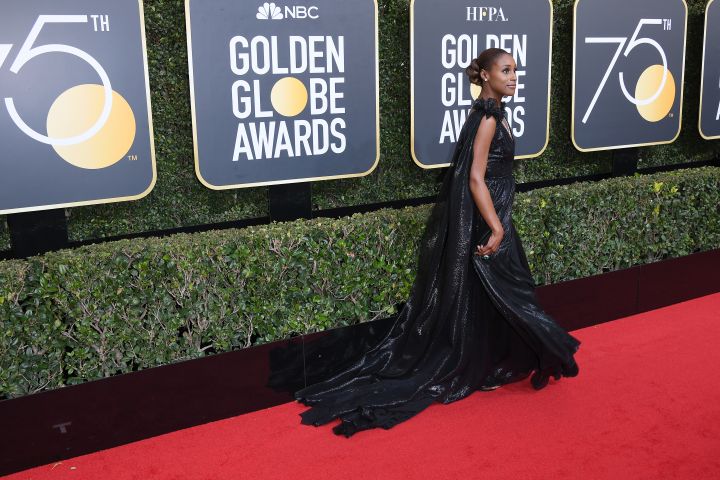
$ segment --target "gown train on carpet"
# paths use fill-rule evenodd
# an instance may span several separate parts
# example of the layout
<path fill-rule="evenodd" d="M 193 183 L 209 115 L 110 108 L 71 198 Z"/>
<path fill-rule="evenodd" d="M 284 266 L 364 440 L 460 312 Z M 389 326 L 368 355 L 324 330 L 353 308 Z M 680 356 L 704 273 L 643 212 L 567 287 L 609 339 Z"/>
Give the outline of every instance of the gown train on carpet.
<path fill-rule="evenodd" d="M 377 427 L 387 429 L 412 417 L 434 402 L 449 403 L 464 398 L 476 390 L 489 390 L 533 376 L 533 387 L 542 388 L 548 377 L 576 376 L 579 369 L 573 357 L 581 342 L 566 332 L 538 305 L 534 290 L 535 286 L 521 241 L 512 222 L 512 206 L 515 194 L 515 180 L 512 174 L 514 140 L 504 121 L 504 101 L 499 107 L 494 99 L 475 101 L 459 136 L 451 162 L 428 220 L 420 243 L 417 274 L 408 300 L 384 338 L 323 380 L 294 392 L 295 399 L 311 408 L 301 413 L 301 423 L 318 426 L 339 418 L 342 422 L 333 428 L 334 433 L 348 437 L 359 431 Z M 469 187 L 469 174 L 472 161 L 472 145 L 481 117 L 496 117 L 497 125 L 490 147 L 485 181 L 505 232 L 499 249 L 486 260 L 476 254 L 476 246 L 486 240 L 490 231 L 474 202 Z"/>

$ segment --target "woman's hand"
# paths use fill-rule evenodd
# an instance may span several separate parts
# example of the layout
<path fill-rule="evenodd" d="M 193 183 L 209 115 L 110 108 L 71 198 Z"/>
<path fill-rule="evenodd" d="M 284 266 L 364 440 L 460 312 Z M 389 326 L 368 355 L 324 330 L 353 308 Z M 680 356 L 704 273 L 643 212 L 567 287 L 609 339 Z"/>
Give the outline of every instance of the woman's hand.
<path fill-rule="evenodd" d="M 482 256 L 483 255 L 489 255 L 495 253 L 499 248 L 501 242 L 504 236 L 504 229 L 501 227 L 500 229 L 492 232 L 486 244 L 477 246 L 477 254 Z"/>

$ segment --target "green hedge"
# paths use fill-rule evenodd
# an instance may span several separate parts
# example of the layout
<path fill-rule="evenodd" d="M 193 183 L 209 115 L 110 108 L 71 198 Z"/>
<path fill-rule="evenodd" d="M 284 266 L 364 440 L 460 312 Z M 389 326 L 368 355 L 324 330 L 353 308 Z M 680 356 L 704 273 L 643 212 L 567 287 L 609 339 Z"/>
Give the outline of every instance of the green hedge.
<path fill-rule="evenodd" d="M 17 396 L 64 385 L 63 364 L 66 343 L 63 337 L 66 327 L 54 306 L 52 298 L 58 287 L 32 272 L 32 263 L 21 261 L 0 261 L 0 398 Z"/>
<path fill-rule="evenodd" d="M 267 215 L 267 187 L 218 192 L 207 189 L 198 182 L 194 175 L 183 0 L 145 0 L 145 8 L 149 53 L 149 62 L 158 167 L 158 182 L 153 192 L 145 199 L 135 202 L 74 208 L 70 210 L 69 228 L 71 239 L 80 240 L 130 233 Z M 409 0 L 379 0 L 381 160 L 375 172 L 367 177 L 317 182 L 313 185 L 313 207 L 319 209 L 430 195 L 437 191 L 437 170 L 426 171 L 417 167 L 409 156 Z M 547 150 L 539 158 L 516 161 L 515 174 L 519 182 L 565 177 L 609 171 L 612 152 L 579 153 L 570 143 L 570 87 L 572 63 L 572 0 L 554 0 L 554 28 L 551 97 L 551 138 Z M 665 146 L 640 148 L 640 167 L 706 160 L 713 157 L 717 150 L 716 143 L 702 140 L 697 131 L 698 99 L 700 79 L 705 0 L 687 0 L 689 10 L 682 132 L 676 143 Z M 0 218 L 0 250 L 9 246 L 4 224 Z"/>
<path fill-rule="evenodd" d="M 11 397 L 289 337 L 389 316 L 397 303 L 406 300 L 414 277 L 417 245 L 431 205 L 393 210 L 389 209 L 340 219 L 324 218 L 159 238 L 124 240 L 50 253 L 23 261 L 0 262 L 0 397 Z M 553 283 L 720 247 L 720 168 L 707 167 L 540 189 L 517 194 L 513 216 L 537 284 Z"/>

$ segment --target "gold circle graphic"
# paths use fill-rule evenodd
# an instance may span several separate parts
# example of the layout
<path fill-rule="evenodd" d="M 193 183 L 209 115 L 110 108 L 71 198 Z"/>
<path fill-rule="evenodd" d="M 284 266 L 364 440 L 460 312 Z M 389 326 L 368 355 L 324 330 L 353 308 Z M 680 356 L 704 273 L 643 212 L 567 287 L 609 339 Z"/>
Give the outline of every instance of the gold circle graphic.
<path fill-rule="evenodd" d="M 292 77 L 284 77 L 276 82 L 271 91 L 271 102 L 275 110 L 282 115 L 289 117 L 295 116 L 302 112 L 307 105 L 308 93 L 304 85 L 299 79 Z"/>
<path fill-rule="evenodd" d="M 475 100 L 480 97 L 481 92 L 482 88 L 481 86 L 473 83 L 470 84 L 470 89 L 471 97 Z"/>
<path fill-rule="evenodd" d="M 106 123 L 95 136 L 81 143 L 67 146 L 53 146 L 58 155 L 69 163 L 80 168 L 91 169 L 99 169 L 108 167 L 123 159 L 133 145 L 136 131 L 135 117 L 129 104 L 121 95 L 113 91 L 111 112 Z M 60 94 L 50 108 L 47 119 L 48 136 L 59 139 L 77 136 L 90 129 L 102 113 L 104 102 L 104 90 L 101 85 L 86 84 L 73 87 Z"/>
<path fill-rule="evenodd" d="M 637 105 L 638 111 L 643 118 L 650 122 L 656 122 L 663 119 L 670 111 L 674 103 L 676 90 L 675 82 L 671 72 L 668 68 L 666 83 L 658 97 L 652 102 L 646 105 Z M 637 83 L 635 91 L 635 98 L 639 101 L 652 97 L 656 92 L 662 81 L 664 67 L 661 65 L 652 65 L 645 70 L 640 76 Z"/>

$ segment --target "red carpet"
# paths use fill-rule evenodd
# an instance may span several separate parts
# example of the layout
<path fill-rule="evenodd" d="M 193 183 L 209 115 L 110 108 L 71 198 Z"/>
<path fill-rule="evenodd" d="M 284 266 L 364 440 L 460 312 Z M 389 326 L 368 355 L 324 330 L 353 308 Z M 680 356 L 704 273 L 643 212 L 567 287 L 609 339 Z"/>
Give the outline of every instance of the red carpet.
<path fill-rule="evenodd" d="M 394 429 L 363 431 L 348 439 L 331 433 L 334 422 L 319 428 L 299 424 L 299 413 L 307 407 L 294 402 L 18 473 L 4 479 L 338 479 L 528 479 L 565 478 L 588 479 L 720 479 L 720 384 L 717 369 L 720 364 L 720 293 L 573 332 L 583 343 L 576 357 L 580 366 L 579 377 L 551 381 L 543 391 L 533 391 L 527 381 L 488 392 L 476 392 L 467 398 L 449 405 L 436 404 Z"/>

